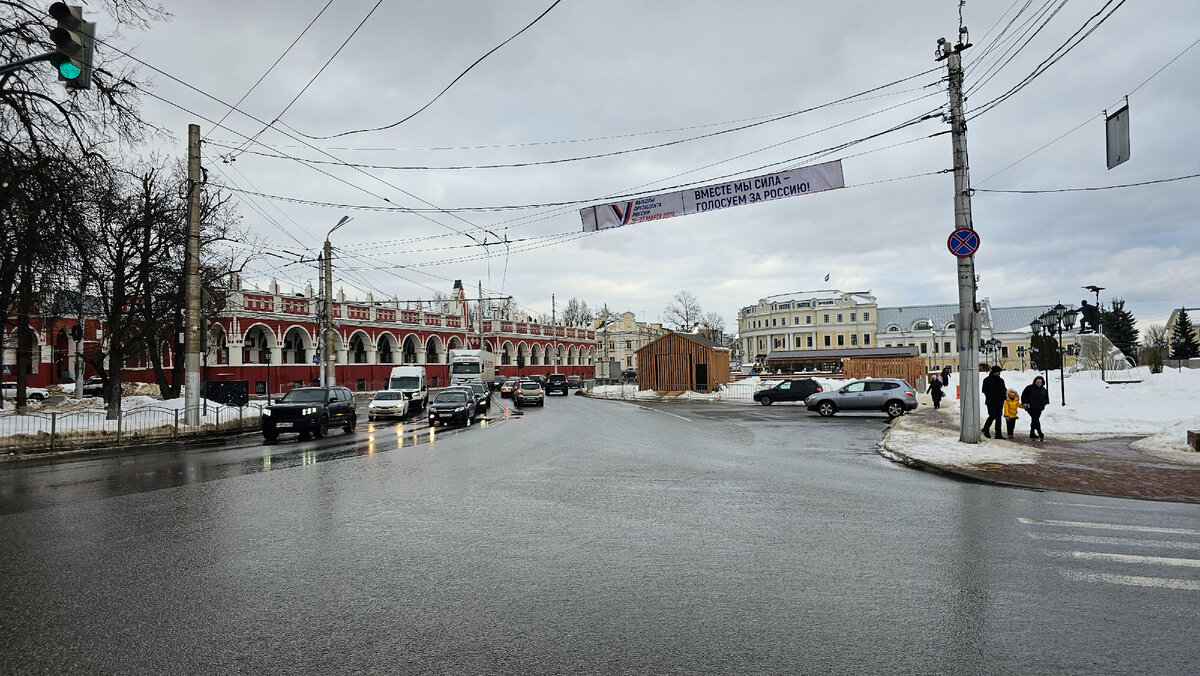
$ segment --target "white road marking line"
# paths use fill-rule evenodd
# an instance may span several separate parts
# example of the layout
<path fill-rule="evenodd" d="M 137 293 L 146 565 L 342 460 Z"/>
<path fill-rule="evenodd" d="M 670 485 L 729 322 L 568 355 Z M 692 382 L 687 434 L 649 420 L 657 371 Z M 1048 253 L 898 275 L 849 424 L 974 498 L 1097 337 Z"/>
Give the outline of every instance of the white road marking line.
<path fill-rule="evenodd" d="M 643 410 L 650 411 L 667 415 L 672 416 L 677 418 L 688 422 L 692 422 L 692 420 L 688 418 L 672 413 L 655 409 L 648 407 L 642 406 L 637 407 Z"/>
<path fill-rule="evenodd" d="M 1146 540 L 1135 538 L 1124 538 L 1052 533 L 1029 533 L 1030 537 L 1035 539 L 1093 544 L 1122 545 L 1132 545 L 1148 547 L 1155 547 L 1185 549 L 1200 549 L 1200 542 L 1192 542 L 1157 540 Z"/>
<path fill-rule="evenodd" d="M 1200 568 L 1200 559 L 1178 558 L 1098 552 L 1047 550 L 1047 554 L 1052 556 L 1091 560 L 1111 561 L 1115 562 L 1196 567 Z"/>
<path fill-rule="evenodd" d="M 1183 528 L 1169 528 L 1089 522 L 1031 519 L 1019 517 L 1019 521 L 1025 524 L 1076 527 L 1109 530 L 1127 530 L 1145 532 L 1191 535 L 1200 535 L 1200 530 Z"/>
<path fill-rule="evenodd" d="M 1153 587 L 1178 590 L 1200 591 L 1200 581 L 1125 575 L 1118 575 L 1103 573 L 1091 573 L 1069 570 L 1060 570 L 1061 574 L 1069 579 L 1087 582 L 1102 582 L 1132 586 Z"/>
<path fill-rule="evenodd" d="M 1139 506 L 1109 505 L 1075 503 L 1046 501 L 1035 504 L 1047 504 L 1063 506 L 1082 507 L 1092 509 L 1116 509 L 1138 511 L 1144 511 L 1145 507 Z"/>

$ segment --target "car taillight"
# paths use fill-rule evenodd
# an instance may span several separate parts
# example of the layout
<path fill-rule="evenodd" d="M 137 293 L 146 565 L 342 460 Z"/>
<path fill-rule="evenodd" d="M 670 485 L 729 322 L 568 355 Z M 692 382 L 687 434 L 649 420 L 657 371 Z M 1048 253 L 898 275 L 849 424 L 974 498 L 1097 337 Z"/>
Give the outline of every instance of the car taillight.
<path fill-rule="evenodd" d="M 910 397 L 915 397 L 915 392 L 911 391 L 906 391 L 905 394 Z"/>

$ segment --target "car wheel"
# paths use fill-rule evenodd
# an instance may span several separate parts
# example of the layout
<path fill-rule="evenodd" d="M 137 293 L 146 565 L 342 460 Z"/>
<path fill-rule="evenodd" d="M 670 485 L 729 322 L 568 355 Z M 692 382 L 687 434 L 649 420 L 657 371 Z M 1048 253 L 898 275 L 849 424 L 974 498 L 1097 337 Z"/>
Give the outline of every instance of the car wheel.
<path fill-rule="evenodd" d="M 313 436 L 318 439 L 326 437 L 329 429 L 329 422 L 327 417 L 323 416 L 319 420 L 317 426 L 313 431 Z"/>
<path fill-rule="evenodd" d="M 765 406 L 769 406 L 773 403 L 770 396 L 764 396 L 760 398 L 760 403 Z"/>
<path fill-rule="evenodd" d="M 906 411 L 903 403 L 897 400 L 892 400 L 887 403 L 885 407 L 885 411 L 890 418 L 894 418 L 900 416 Z"/>
<path fill-rule="evenodd" d="M 831 417 L 836 411 L 836 406 L 830 401 L 822 401 L 817 406 L 817 412 L 823 417 Z"/>
<path fill-rule="evenodd" d="M 349 434 L 354 432 L 356 427 L 357 421 L 357 414 L 352 414 L 348 422 L 343 428 L 345 432 Z"/>
<path fill-rule="evenodd" d="M 279 435 L 278 431 L 274 430 L 263 430 L 263 436 L 265 441 L 269 442 L 273 442 L 277 441 Z"/>

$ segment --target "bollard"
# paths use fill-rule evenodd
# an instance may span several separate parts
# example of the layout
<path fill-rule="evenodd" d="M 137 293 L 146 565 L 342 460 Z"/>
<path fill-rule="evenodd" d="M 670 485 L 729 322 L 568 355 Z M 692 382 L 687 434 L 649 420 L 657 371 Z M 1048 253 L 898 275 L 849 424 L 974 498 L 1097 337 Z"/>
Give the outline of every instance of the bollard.
<path fill-rule="evenodd" d="M 179 409 L 174 409 L 174 427 L 173 440 L 179 440 Z"/>
<path fill-rule="evenodd" d="M 50 432 L 51 452 L 54 452 L 56 448 L 56 424 L 57 412 L 51 412 L 51 428 Z"/>
<path fill-rule="evenodd" d="M 961 399 L 961 385 L 956 385 L 956 399 Z"/>

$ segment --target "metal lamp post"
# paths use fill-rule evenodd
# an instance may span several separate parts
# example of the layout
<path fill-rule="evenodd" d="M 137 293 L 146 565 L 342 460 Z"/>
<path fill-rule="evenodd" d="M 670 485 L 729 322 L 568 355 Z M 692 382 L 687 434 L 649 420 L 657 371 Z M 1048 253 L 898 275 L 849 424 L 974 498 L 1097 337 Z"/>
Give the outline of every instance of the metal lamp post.
<path fill-rule="evenodd" d="M 332 337 L 333 333 L 332 322 L 332 291 L 333 287 L 331 258 L 332 250 L 330 240 L 332 233 L 353 219 L 348 216 L 343 216 L 334 227 L 328 231 L 324 244 L 324 303 L 323 348 L 323 386 L 336 386 L 336 373 L 335 369 L 336 357 L 334 353 L 335 345 Z"/>
<path fill-rule="evenodd" d="M 1016 352 L 1021 361 L 1021 370 L 1024 371 L 1025 369 L 1025 357 L 1027 353 L 1026 347 L 1022 345 L 1017 347 Z"/>
<path fill-rule="evenodd" d="M 1173 334 L 1170 340 L 1170 342 L 1172 349 L 1171 356 L 1175 358 L 1177 368 L 1177 372 L 1181 372 L 1181 359 L 1179 359 L 1179 351 L 1185 341 L 1183 340 L 1181 336 L 1177 334 Z"/>

